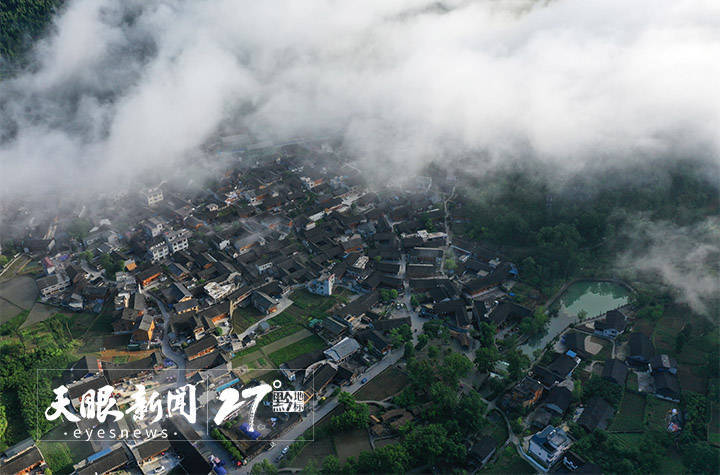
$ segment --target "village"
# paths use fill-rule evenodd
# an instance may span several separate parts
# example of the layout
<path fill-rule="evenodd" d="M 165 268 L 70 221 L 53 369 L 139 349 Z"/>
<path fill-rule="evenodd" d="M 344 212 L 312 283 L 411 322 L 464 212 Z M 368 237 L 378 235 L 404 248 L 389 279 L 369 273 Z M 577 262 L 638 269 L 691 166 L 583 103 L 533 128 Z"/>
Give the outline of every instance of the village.
<path fill-rule="evenodd" d="M 649 433 L 677 435 L 697 423 L 698 414 L 690 414 L 683 391 L 705 392 L 707 383 L 695 370 L 703 356 L 676 345 L 676 338 L 690 339 L 675 315 L 663 316 L 662 325 L 647 317 L 632 287 L 620 281 L 594 283 L 618 293 L 605 307 L 574 309 L 566 296 L 576 282 L 546 301 L 524 279 L 518 264 L 456 232 L 453 223 L 463 220 L 462 206 L 453 202 L 456 184 L 450 176 L 418 176 L 398 188 L 372 189 L 360 173 L 319 145 L 293 145 L 256 150 L 206 187 L 190 192 L 163 182 L 103 203 L 104 209 L 57 216 L 30 229 L 0 273 L 4 334 L 32 340 L 32 331 L 58 321 L 77 342 L 69 367 L 46 377 L 65 386 L 76 412 L 84 393 L 112 384 L 119 407 L 127 405 L 137 382 L 163 393 L 190 382 L 200 388 L 198 421 L 194 424 L 175 416 L 153 426 L 137 425 L 130 417 L 98 426 L 67 422 L 52 428 L 53 437 L 28 438 L 6 449 L 0 458 L 0 473 L 42 473 L 49 465 L 53 473 L 102 474 L 120 470 L 143 474 L 258 472 L 356 461 L 363 452 L 388 453 L 423 430 L 459 416 L 437 409 L 436 378 L 451 388 L 452 408 L 465 407 L 472 422 L 456 445 L 395 462 L 393 472 L 417 466 L 445 472 L 450 466 L 501 473 L 564 472 L 597 473 L 599 462 L 588 459 L 588 439 L 599 431 L 610 431 L 614 442 L 626 448 L 638 444 Z M 304 394 L 303 412 L 274 414 L 267 400 L 258 407 L 255 430 L 247 429 L 247 406 L 215 424 L 222 389 L 254 387 L 262 382 Z M 99 430 L 168 432 L 174 436 L 60 441 L 59 434 Z M 342 415 L 358 413 L 360 422 L 345 423 Z M 69 453 L 60 463 L 56 451 Z M 454 368 L 447 375 L 438 366 Z M 452 448 L 462 455 L 446 456 Z"/>

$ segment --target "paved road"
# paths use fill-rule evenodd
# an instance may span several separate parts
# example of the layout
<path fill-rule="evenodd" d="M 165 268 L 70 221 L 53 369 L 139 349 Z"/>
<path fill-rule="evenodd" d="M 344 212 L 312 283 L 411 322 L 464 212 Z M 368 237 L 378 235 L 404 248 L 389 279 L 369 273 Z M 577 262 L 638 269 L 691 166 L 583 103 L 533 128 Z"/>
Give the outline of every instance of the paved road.
<path fill-rule="evenodd" d="M 177 382 L 179 386 L 185 385 L 185 363 L 186 363 L 184 355 L 173 350 L 169 343 L 170 314 L 167 310 L 163 303 L 152 295 L 148 293 L 143 295 L 148 296 L 154 300 L 158 306 L 162 314 L 163 320 L 163 337 L 161 346 L 163 355 L 173 361 L 178 369 L 177 374 Z"/>
<path fill-rule="evenodd" d="M 281 439 L 285 442 L 278 442 L 275 447 L 257 456 L 251 463 L 244 467 L 239 471 L 232 473 L 248 473 L 253 465 L 265 459 L 272 461 L 279 455 L 284 447 L 291 444 L 290 440 L 295 440 L 301 436 L 304 432 L 312 426 L 313 421 L 317 422 L 329 413 L 338 405 L 338 400 L 334 398 L 315 410 L 315 416 L 306 418 L 284 433 L 277 437 Z M 363 373 L 357 382 L 349 386 L 344 387 L 343 390 L 350 393 L 354 393 L 366 384 L 383 371 L 400 360 L 403 354 L 404 349 L 397 349 L 388 354 L 385 358 Z M 361 383 L 363 378 L 368 378 L 365 384 Z"/>

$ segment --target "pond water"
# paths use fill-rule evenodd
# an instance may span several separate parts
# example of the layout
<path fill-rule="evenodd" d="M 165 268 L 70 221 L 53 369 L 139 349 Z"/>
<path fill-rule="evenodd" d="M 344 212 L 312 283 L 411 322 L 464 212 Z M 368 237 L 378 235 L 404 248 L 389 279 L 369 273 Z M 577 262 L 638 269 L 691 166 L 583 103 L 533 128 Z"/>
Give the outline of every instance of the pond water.
<path fill-rule="evenodd" d="M 608 311 L 627 304 L 630 296 L 630 291 L 622 285 L 610 282 L 584 281 L 571 284 L 552 306 L 550 310 L 558 310 L 557 316 L 550 319 L 546 334 L 519 347 L 526 355 L 531 356 L 536 349 L 542 348 L 571 323 L 576 322 L 578 313 L 582 310 L 587 311 L 587 318 L 595 317 L 603 314 Z"/>

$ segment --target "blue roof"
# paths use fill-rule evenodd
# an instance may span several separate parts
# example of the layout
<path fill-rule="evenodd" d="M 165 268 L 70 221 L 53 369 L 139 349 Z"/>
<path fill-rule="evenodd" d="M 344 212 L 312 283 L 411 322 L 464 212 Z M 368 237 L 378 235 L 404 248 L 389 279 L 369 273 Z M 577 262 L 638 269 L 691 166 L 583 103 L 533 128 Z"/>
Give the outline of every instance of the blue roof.
<path fill-rule="evenodd" d="M 112 452 L 112 448 L 108 448 L 100 451 L 96 453 L 91 455 L 87 458 L 87 462 L 89 463 L 94 461 Z"/>

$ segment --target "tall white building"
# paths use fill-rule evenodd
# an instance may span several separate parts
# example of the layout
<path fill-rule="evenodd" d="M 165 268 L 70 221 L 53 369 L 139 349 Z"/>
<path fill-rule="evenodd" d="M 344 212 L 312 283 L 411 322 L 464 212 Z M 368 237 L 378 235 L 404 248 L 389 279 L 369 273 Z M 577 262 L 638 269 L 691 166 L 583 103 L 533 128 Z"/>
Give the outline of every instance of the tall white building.
<path fill-rule="evenodd" d="M 328 296 L 332 295 L 335 279 L 335 275 L 331 273 L 332 274 L 325 274 L 307 283 L 307 289 L 312 293 L 319 295 Z"/>
<path fill-rule="evenodd" d="M 149 206 L 153 206 L 163 201 L 164 198 L 162 190 L 158 187 L 154 188 L 151 188 L 145 191 L 143 194 L 145 197 Z"/>

